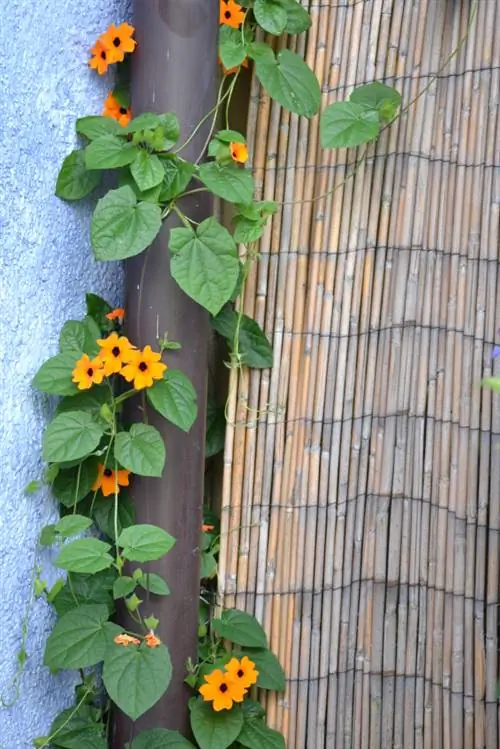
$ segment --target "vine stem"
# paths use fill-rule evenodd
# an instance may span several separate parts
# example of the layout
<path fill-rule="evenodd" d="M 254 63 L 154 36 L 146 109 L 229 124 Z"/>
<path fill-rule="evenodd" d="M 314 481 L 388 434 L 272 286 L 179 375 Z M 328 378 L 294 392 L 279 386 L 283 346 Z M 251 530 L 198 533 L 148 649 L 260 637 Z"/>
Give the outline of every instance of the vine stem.
<path fill-rule="evenodd" d="M 459 53 L 468 38 L 478 11 L 479 4 L 479 0 L 477 0 L 472 8 L 466 30 L 464 35 L 456 47 L 445 60 L 438 70 L 430 77 L 429 81 L 419 93 L 404 107 L 400 111 L 392 120 L 381 128 L 378 135 L 379 136 L 412 108 L 419 100 L 430 88 L 449 64 Z M 360 159 L 354 166 L 353 170 L 339 183 L 330 190 L 320 195 L 309 198 L 291 201 L 276 201 L 280 206 L 312 203 L 330 196 L 344 185 L 355 176 L 361 166 L 366 160 L 368 153 L 368 147 Z"/>
<path fill-rule="evenodd" d="M 50 743 L 65 727 L 72 719 L 76 714 L 80 708 L 84 703 L 88 696 L 92 691 L 90 688 L 87 688 L 82 697 L 75 707 L 68 716 L 65 720 L 54 733 L 47 737 L 47 740 L 40 749 L 47 749 L 47 747 L 50 747 Z"/>
<path fill-rule="evenodd" d="M 219 107 L 229 94 L 229 90 L 223 95 L 221 94 L 224 86 L 225 80 L 223 77 L 219 87 L 216 103 L 202 119 L 197 124 L 191 133 L 181 146 L 171 152 L 177 154 L 181 152 L 191 142 L 205 122 L 214 114 L 214 120 L 215 122 Z"/>

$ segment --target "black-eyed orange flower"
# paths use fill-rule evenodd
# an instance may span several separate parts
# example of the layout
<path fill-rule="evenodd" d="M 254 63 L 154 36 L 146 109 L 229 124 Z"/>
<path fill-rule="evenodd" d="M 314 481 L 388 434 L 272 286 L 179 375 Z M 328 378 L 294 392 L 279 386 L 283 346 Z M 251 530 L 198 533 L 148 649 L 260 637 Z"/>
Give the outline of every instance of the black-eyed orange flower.
<path fill-rule="evenodd" d="M 103 496 L 110 496 L 120 492 L 120 486 L 129 486 L 129 481 L 130 471 L 123 469 L 116 471 L 116 472 L 100 463 L 98 466 L 98 475 L 92 487 L 93 492 L 101 489 Z"/>
<path fill-rule="evenodd" d="M 113 50 L 103 43 L 102 38 L 99 38 L 91 50 L 92 57 L 89 62 L 89 66 L 97 71 L 98 75 L 104 75 L 107 71 L 109 66 L 117 61 L 116 55 Z"/>
<path fill-rule="evenodd" d="M 129 382 L 133 382 L 133 386 L 135 390 L 139 390 L 150 387 L 154 384 L 154 380 L 158 380 L 162 379 L 167 366 L 161 362 L 161 354 L 152 351 L 151 346 L 147 345 L 143 350 L 135 350 L 131 349 L 124 354 L 123 359 L 127 363 L 121 370 L 122 376 Z"/>
<path fill-rule="evenodd" d="M 88 355 L 84 354 L 77 362 L 74 370 L 73 371 L 72 381 L 77 384 L 78 389 L 82 390 L 86 390 L 91 388 L 93 384 L 101 384 L 105 375 L 102 361 L 98 357 L 91 360 Z"/>
<path fill-rule="evenodd" d="M 117 308 L 106 314 L 106 318 L 110 320 L 114 320 L 116 319 L 120 322 L 122 322 L 125 315 L 125 310 L 122 308 Z"/>
<path fill-rule="evenodd" d="M 235 162 L 240 163 L 245 163 L 248 159 L 248 149 L 246 145 L 242 143 L 230 143 L 230 151 L 231 157 Z"/>
<path fill-rule="evenodd" d="M 106 376 L 120 372 L 125 361 L 124 355 L 135 348 L 125 336 L 119 336 L 116 332 L 112 332 L 106 339 L 98 339 L 97 342 L 101 349 L 99 353 L 99 357 L 103 364 L 104 372 Z"/>
<path fill-rule="evenodd" d="M 242 702 L 246 691 L 240 682 L 236 682 L 228 672 L 224 672 L 219 669 L 216 669 L 209 674 L 204 676 L 206 683 L 199 688 L 199 691 L 205 701 L 211 701 L 214 711 L 229 710 L 232 708 L 234 702 Z"/>
<path fill-rule="evenodd" d="M 144 639 L 146 643 L 147 647 L 152 648 L 158 647 L 161 643 L 161 641 L 152 631 L 146 635 Z"/>
<path fill-rule="evenodd" d="M 117 100 L 113 95 L 113 93 L 109 93 L 105 101 L 102 115 L 116 120 L 120 125 L 124 126 L 128 125 L 132 118 L 132 113 L 130 108 L 121 106 Z"/>
<path fill-rule="evenodd" d="M 243 688 L 247 689 L 256 683 L 259 673 L 255 668 L 255 663 L 245 656 L 240 660 L 233 658 L 225 665 L 226 671 L 234 681 L 240 683 Z"/>
<path fill-rule="evenodd" d="M 125 646 L 132 645 L 140 645 L 140 640 L 136 638 L 126 634 L 120 634 L 113 639 L 116 644 Z"/>
<path fill-rule="evenodd" d="M 233 0 L 220 0 L 220 24 L 229 26 L 238 29 L 245 18 L 245 13 L 241 6 Z"/>
<path fill-rule="evenodd" d="M 109 49 L 113 50 L 116 62 L 122 62 L 126 53 L 132 53 L 136 46 L 136 42 L 132 37 L 135 31 L 134 27 L 126 23 L 122 23 L 117 28 L 113 23 L 108 29 L 100 38 L 101 42 Z"/>

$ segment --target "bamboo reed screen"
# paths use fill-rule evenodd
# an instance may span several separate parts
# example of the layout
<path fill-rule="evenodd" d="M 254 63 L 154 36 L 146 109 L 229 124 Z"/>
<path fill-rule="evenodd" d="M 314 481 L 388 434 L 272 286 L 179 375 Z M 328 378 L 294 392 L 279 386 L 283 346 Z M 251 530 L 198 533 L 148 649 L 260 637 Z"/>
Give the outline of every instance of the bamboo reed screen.
<path fill-rule="evenodd" d="M 500 2 L 481 0 L 466 42 L 434 82 L 432 76 L 466 33 L 472 5 L 459 0 L 356 0 L 335 3 L 323 0 L 308 4 L 314 23 L 307 37 L 285 42 L 304 56 L 322 83 L 323 105 L 347 97 L 353 85 L 378 79 L 398 88 L 407 104 L 432 80 L 429 90 L 372 148 L 353 179 L 341 184 L 363 152 L 320 150 L 317 122 L 295 118 L 270 101 L 253 80 L 248 129 L 259 196 L 285 202 L 260 245 L 261 260 L 249 279 L 243 309 L 257 318 L 274 344 L 275 364 L 271 371 L 232 373 L 225 454 L 220 575 L 222 603 L 257 614 L 289 678 L 285 695 L 267 698 L 269 722 L 286 733 L 288 749 L 499 749 L 497 679 L 500 499 L 500 396 L 480 389 L 479 380 L 491 372 L 491 353 L 500 319 L 498 273 L 500 178 L 498 103 L 500 86 Z M 333 197 L 310 201 L 336 186 Z"/>

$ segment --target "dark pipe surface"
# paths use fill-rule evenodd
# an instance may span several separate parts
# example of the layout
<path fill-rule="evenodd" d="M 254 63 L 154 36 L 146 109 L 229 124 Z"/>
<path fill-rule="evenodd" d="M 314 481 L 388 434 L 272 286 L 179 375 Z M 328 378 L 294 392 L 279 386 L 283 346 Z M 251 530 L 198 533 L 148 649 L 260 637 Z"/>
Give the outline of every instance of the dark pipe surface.
<path fill-rule="evenodd" d="M 167 461 L 162 479 L 134 477 L 131 489 L 139 523 L 151 523 L 163 527 L 177 539 L 174 549 L 161 561 L 140 567 L 163 574 L 172 590 L 169 597 L 144 596 L 143 612 L 146 616 L 152 613 L 161 621 L 158 634 L 169 649 L 173 664 L 172 680 L 166 693 L 157 704 L 134 724 L 118 710 L 113 714 L 112 749 L 120 749 L 143 729 L 162 726 L 189 734 L 187 703 L 191 693 L 184 683 L 186 659 L 196 658 L 199 588 L 199 542 L 202 517 L 208 338 L 209 328 L 207 313 L 180 290 L 170 275 L 167 245 L 170 228 L 178 224 L 176 217 L 170 217 L 152 246 L 143 254 L 126 262 L 126 333 L 136 346 L 153 345 L 168 330 L 169 339 L 182 343 L 181 351 L 165 352 L 164 359 L 169 367 L 180 369 L 191 379 L 198 395 L 198 417 L 189 435 L 170 425 L 148 408 L 147 418 L 161 433 L 166 443 Z M 135 115 L 148 111 L 159 113 L 171 111 L 177 114 L 181 123 L 183 142 L 200 120 L 215 105 L 217 84 L 217 43 L 219 12 L 219 0 L 135 0 L 134 21 L 138 46 L 132 57 L 132 108 Z M 208 194 L 200 193 L 184 199 L 180 205 L 183 211 L 198 222 L 212 214 L 212 202 Z M 208 121 L 182 153 L 185 158 L 195 161 L 205 142 L 209 129 Z M 135 421 L 142 420 L 142 413 L 137 407 L 127 415 Z"/>

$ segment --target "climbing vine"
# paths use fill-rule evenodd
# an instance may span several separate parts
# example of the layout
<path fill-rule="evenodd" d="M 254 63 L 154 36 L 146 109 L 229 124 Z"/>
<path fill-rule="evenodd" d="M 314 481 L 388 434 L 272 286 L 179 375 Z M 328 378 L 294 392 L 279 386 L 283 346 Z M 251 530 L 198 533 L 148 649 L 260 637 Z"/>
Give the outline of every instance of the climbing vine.
<path fill-rule="evenodd" d="M 124 310 L 113 310 L 103 299 L 88 293 L 86 317 L 66 323 L 61 332 L 59 353 L 43 364 L 32 383 L 38 390 L 61 399 L 43 438 L 43 456 L 48 466 L 41 481 L 31 482 L 29 492 L 48 484 L 61 509 L 60 521 L 41 530 L 40 545 L 56 547 L 55 566 L 65 574 L 50 588 L 37 576 L 34 591 L 54 608 L 58 619 L 45 648 L 45 664 L 52 669 L 76 669 L 81 675 L 74 706 L 57 716 L 48 736 L 33 739 L 37 749 L 107 749 L 112 703 L 134 720 L 151 708 L 167 690 L 172 672 L 169 651 L 157 635 L 158 623 L 154 610 L 145 610 L 142 592 L 168 596 L 168 581 L 140 566 L 168 554 L 175 541 L 164 528 L 135 523 L 134 508 L 126 492 L 135 475 L 157 477 L 163 474 L 166 449 L 159 431 L 147 423 L 128 424 L 123 418 L 123 402 L 138 397 L 181 430 L 189 431 L 197 416 L 196 393 L 186 375 L 162 362 L 163 351 L 182 345 L 166 340 L 152 341 L 141 350 L 121 332 Z M 169 230 L 168 249 L 172 277 L 187 295 L 209 312 L 213 329 L 228 342 L 232 367 L 272 367 L 272 347 L 256 321 L 244 315 L 238 302 L 252 263 L 258 261 L 257 242 L 280 205 L 274 201 L 254 201 L 254 184 L 245 135 L 231 128 L 230 104 L 241 69 L 251 65 L 263 89 L 282 106 L 299 117 L 320 117 L 320 140 L 322 148 L 350 148 L 372 143 L 399 114 L 402 96 L 393 88 L 378 82 L 355 88 L 347 101 L 332 103 L 320 113 L 321 93 L 317 78 L 299 55 L 286 48 L 276 53 L 260 32 L 276 37 L 306 32 L 312 23 L 307 10 L 296 0 L 221 0 L 219 51 L 222 73 L 217 103 L 183 142 L 176 113 L 142 113 L 134 117 L 121 75 L 104 102 L 102 115 L 78 118 L 75 128 L 82 145 L 64 159 L 56 184 L 56 196 L 70 202 L 89 196 L 109 171 L 114 184 L 96 203 L 91 222 L 91 244 L 97 261 L 121 261 L 140 254 L 151 245 L 168 216 L 177 215 L 179 225 Z M 189 707 L 192 732 L 198 749 L 285 749 L 284 737 L 265 723 L 265 711 L 255 699 L 255 688 L 284 691 L 285 677 L 281 665 L 269 649 L 265 632 L 255 618 L 243 611 L 225 610 L 218 617 L 201 589 L 198 661 L 186 664 L 186 681 L 194 691 Z M 135 50 L 134 28 L 126 23 L 110 27 L 93 45 L 90 66 L 103 76 Z M 203 190 L 234 205 L 231 231 L 214 216 L 198 223 L 183 211 L 181 199 Z M 174 731 L 155 727 L 136 736 L 128 749 L 193 749 L 193 743 Z M 201 532 L 202 578 L 206 588 L 216 578 L 219 541 L 215 518 L 207 517 Z M 211 119 L 206 158 L 189 161 L 182 153 L 202 125 Z M 211 409 L 207 426 L 207 455 L 216 454 L 221 445 L 218 415 Z M 134 627 L 124 628 L 113 620 L 117 601 L 123 602 Z"/>

